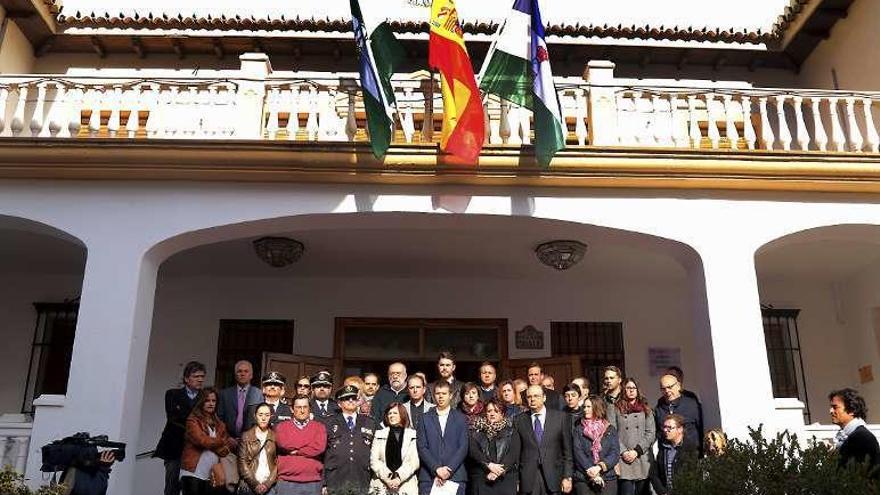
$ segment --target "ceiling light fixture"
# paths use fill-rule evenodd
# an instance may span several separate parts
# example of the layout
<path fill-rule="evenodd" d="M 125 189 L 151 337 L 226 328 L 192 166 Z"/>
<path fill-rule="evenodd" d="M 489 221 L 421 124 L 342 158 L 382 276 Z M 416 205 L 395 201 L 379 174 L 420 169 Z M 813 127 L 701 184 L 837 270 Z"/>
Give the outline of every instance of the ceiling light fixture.
<path fill-rule="evenodd" d="M 257 256 L 263 261 L 269 265 L 276 268 L 280 268 L 288 266 L 300 259 L 304 251 L 304 245 L 300 242 L 293 239 L 282 237 L 263 237 L 252 242 Z"/>
<path fill-rule="evenodd" d="M 535 254 L 542 263 L 558 270 L 567 270 L 582 260 L 587 249 L 586 244 L 573 240 L 555 240 L 540 244 L 535 249 Z"/>

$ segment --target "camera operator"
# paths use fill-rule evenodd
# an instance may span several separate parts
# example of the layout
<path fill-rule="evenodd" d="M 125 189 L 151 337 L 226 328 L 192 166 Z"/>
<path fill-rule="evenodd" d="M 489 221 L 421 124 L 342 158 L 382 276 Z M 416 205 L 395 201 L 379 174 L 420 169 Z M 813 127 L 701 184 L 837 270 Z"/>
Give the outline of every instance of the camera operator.
<path fill-rule="evenodd" d="M 42 459 L 41 471 L 48 473 L 63 472 L 60 482 L 66 489 L 65 495 L 106 495 L 111 467 L 115 461 L 124 461 L 126 447 L 124 443 L 109 441 L 105 435 L 92 437 L 89 433 L 81 432 L 59 440 L 55 440 L 41 449 Z"/>
<path fill-rule="evenodd" d="M 60 482 L 70 489 L 69 495 L 106 495 L 108 487 L 108 482 L 112 464 L 116 461 L 114 451 L 104 451 L 100 455 L 96 464 L 92 466 L 87 466 L 69 467 L 65 472 Z"/>

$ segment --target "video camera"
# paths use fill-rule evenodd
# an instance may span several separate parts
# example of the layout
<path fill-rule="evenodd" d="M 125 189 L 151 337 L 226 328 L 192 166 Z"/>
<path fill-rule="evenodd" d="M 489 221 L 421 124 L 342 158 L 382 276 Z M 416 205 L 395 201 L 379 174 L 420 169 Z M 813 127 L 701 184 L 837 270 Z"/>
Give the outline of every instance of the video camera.
<path fill-rule="evenodd" d="M 60 440 L 56 440 L 42 447 L 42 461 L 41 472 L 52 472 L 63 471 L 70 467 L 82 469 L 89 469 L 97 467 L 100 461 L 100 455 L 107 450 L 113 452 L 116 461 L 120 462 L 124 460 L 126 444 L 118 442 L 109 441 L 106 435 L 92 437 L 89 433 L 81 432 Z"/>

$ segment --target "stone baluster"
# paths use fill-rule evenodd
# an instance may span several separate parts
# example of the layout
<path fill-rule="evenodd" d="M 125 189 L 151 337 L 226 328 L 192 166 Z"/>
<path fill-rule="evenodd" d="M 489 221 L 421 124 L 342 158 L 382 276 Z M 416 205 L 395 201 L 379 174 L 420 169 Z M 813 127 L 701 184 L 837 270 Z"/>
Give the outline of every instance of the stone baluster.
<path fill-rule="evenodd" d="M 165 100 L 163 124 L 164 124 L 164 136 L 171 138 L 178 138 L 182 130 L 182 126 L 180 120 L 180 113 L 182 109 L 182 97 L 180 93 L 180 87 L 172 84 L 165 92 Z"/>
<path fill-rule="evenodd" d="M 337 115 L 334 108 L 333 96 L 327 91 L 319 91 L 319 139 L 322 141 L 331 140 L 336 137 Z"/>
<path fill-rule="evenodd" d="M 633 94 L 634 119 L 637 124 L 636 133 L 635 135 L 637 144 L 644 146 L 651 146 L 655 144 L 653 128 L 652 129 L 653 119 L 653 106 L 648 98 L 643 98 L 643 93 L 635 90 Z"/>
<path fill-rule="evenodd" d="M 65 86 L 61 83 L 55 83 L 55 92 L 54 101 L 49 112 L 49 122 L 48 129 L 50 137 L 58 137 L 61 132 L 67 125 L 67 118 L 69 114 L 66 107 L 67 103 L 67 91 Z"/>
<path fill-rule="evenodd" d="M 840 120 L 838 109 L 839 98 L 835 97 L 829 97 L 829 109 L 832 128 L 831 139 L 831 146 L 834 151 L 840 152 L 844 151 L 846 144 L 846 140 Z"/>
<path fill-rule="evenodd" d="M 636 144 L 636 139 L 634 103 L 629 96 L 630 92 L 626 90 L 620 90 L 615 95 L 615 100 L 616 104 L 612 106 L 616 109 L 618 143 L 622 145 L 627 146 L 632 146 Z M 595 120 L 595 114 L 592 119 Z"/>
<path fill-rule="evenodd" d="M 145 96 L 147 102 L 146 106 L 148 113 L 145 125 L 146 134 L 148 138 L 157 138 L 161 128 L 161 99 L 160 88 L 158 84 L 144 84 Z"/>
<path fill-rule="evenodd" d="M 347 89 L 346 93 L 347 97 L 347 112 L 345 124 L 345 134 L 349 142 L 354 142 L 358 128 L 357 126 L 355 100 L 355 92 L 353 87 Z"/>
<path fill-rule="evenodd" d="M 267 102 L 267 115 L 266 132 L 265 137 L 271 140 L 277 138 L 280 130 L 278 113 L 279 115 L 279 101 L 280 93 L 279 88 L 275 87 L 269 91 Z"/>
<path fill-rule="evenodd" d="M 413 109 L 413 87 L 403 87 L 403 99 L 398 102 L 398 115 L 401 122 L 401 126 L 406 143 L 412 143 L 414 138 L 415 132 Z M 486 116 L 486 124 L 488 128 L 488 113 Z M 489 132 L 485 132 L 488 139 Z"/>
<path fill-rule="evenodd" d="M 864 115 L 866 129 L 865 142 L 865 150 L 871 152 L 877 153 L 880 149 L 880 137 L 873 118 L 872 111 L 873 100 L 865 96 L 862 100 L 863 113 Z"/>
<path fill-rule="evenodd" d="M 849 131 L 849 151 L 861 151 L 864 143 L 857 120 L 854 106 L 855 104 L 855 97 L 848 97 L 845 99 L 846 105 L 847 120 Z"/>
<path fill-rule="evenodd" d="M 761 139 L 765 150 L 773 150 L 775 142 L 775 135 L 769 119 L 768 108 L 768 101 L 767 97 L 759 97 L 759 108 L 761 123 Z"/>
<path fill-rule="evenodd" d="M 195 86 L 183 87 L 180 93 L 180 97 L 177 111 L 182 112 L 180 115 L 184 116 L 183 123 L 180 129 L 180 134 L 185 138 L 190 138 L 194 137 L 199 126 L 199 110 L 198 105 L 197 90 Z"/>
<path fill-rule="evenodd" d="M 137 138 L 137 134 L 140 128 L 140 119 L 141 109 L 146 110 L 146 100 L 147 98 L 146 87 L 142 86 L 130 89 L 129 108 L 129 113 L 125 125 L 126 134 L 129 139 Z"/>
<path fill-rule="evenodd" d="M 735 111 L 733 104 L 732 96 L 728 94 L 722 95 L 724 114 L 725 112 L 725 137 L 727 138 L 731 150 L 737 150 L 739 146 L 739 136 L 737 128 L 736 130 Z"/>
<path fill-rule="evenodd" d="M 84 91 L 80 88 L 73 88 L 68 91 L 68 106 L 67 110 L 69 113 L 68 126 L 68 131 L 71 138 L 75 138 L 78 137 L 81 128 L 82 116 L 82 108 L 84 95 Z"/>
<path fill-rule="evenodd" d="M 520 114 L 521 116 L 520 126 L 521 136 L 521 142 L 526 145 L 531 145 L 531 120 L 533 113 L 525 108 L 521 108 Z M 565 138 L 563 135 L 563 142 Z"/>
<path fill-rule="evenodd" d="M 289 111 L 288 120 L 286 125 L 287 137 L 288 140 L 296 140 L 299 129 L 299 111 L 298 107 L 299 95 L 299 86 L 293 85 L 285 92 L 287 104 Z"/>
<path fill-rule="evenodd" d="M 29 126 L 32 137 L 37 137 L 41 135 L 44 125 L 45 120 L 44 117 L 47 89 L 46 84 L 42 83 L 37 85 L 37 94 L 33 114 Z"/>
<path fill-rule="evenodd" d="M 0 135 L 5 130 L 6 124 L 6 117 L 7 103 L 9 92 L 6 87 L 0 87 Z"/>
<path fill-rule="evenodd" d="M 121 125 L 120 108 L 121 104 L 122 90 L 119 86 L 113 89 L 110 98 L 110 114 L 107 125 L 109 137 L 116 137 Z"/>
<path fill-rule="evenodd" d="M 588 100 L 587 91 L 583 88 L 578 88 L 573 95 L 575 126 L 574 132 L 579 146 L 585 146 L 589 135 L 589 131 L 587 127 L 587 114 Z"/>
<path fill-rule="evenodd" d="M 800 150 L 809 150 L 810 138 L 808 134 L 806 124 L 803 113 L 803 98 L 798 95 L 794 95 L 792 98 L 795 116 L 796 140 Z"/>
<path fill-rule="evenodd" d="M 103 89 L 102 87 L 95 87 L 89 92 L 90 98 L 89 105 L 91 109 L 91 113 L 88 124 L 89 137 L 97 137 L 101 129 L 101 112 Z"/>
<path fill-rule="evenodd" d="M 207 104 L 206 121 L 207 119 L 206 132 L 207 135 L 213 138 L 222 134 L 222 123 L 225 118 L 225 116 L 222 98 L 219 92 L 219 86 L 213 83 L 208 89 L 206 97 Z"/>
<path fill-rule="evenodd" d="M 708 130 L 707 134 L 711 144 L 712 149 L 719 149 L 720 145 L 720 132 L 717 126 L 714 95 L 712 92 L 705 95 L 706 108 L 707 112 Z"/>
<path fill-rule="evenodd" d="M 489 110 L 489 99 L 488 95 L 482 99 L 482 104 L 484 116 L 484 137 L 483 146 L 486 146 L 490 144 L 491 128 Z"/>
<path fill-rule="evenodd" d="M 691 147 L 698 150 L 701 146 L 703 136 L 699 124 L 699 116 L 697 110 L 697 98 L 694 94 L 687 97 L 688 105 L 688 134 Z"/>
<path fill-rule="evenodd" d="M 30 436 L 22 436 L 17 438 L 17 446 L 14 466 L 17 472 L 21 473 L 25 472 L 27 458 L 30 441 Z"/>
<path fill-rule="evenodd" d="M 316 141 L 318 138 L 318 103 L 317 90 L 314 86 L 310 86 L 308 96 L 308 114 L 306 124 L 306 130 L 309 141 Z"/>
<path fill-rule="evenodd" d="M 661 146 L 671 146 L 674 144 L 673 135 L 673 128 L 671 124 L 671 119 L 672 109 L 670 104 L 668 98 L 664 98 L 658 94 L 654 94 L 651 98 L 653 110 L 653 118 L 654 140 Z"/>
<path fill-rule="evenodd" d="M 780 95 L 775 97 L 777 117 L 779 130 L 778 133 L 778 140 L 783 150 L 790 151 L 791 147 L 792 137 L 788 127 L 785 111 L 785 103 L 788 98 L 788 95 Z"/>
<path fill-rule="evenodd" d="M 19 136 L 24 129 L 25 121 L 24 122 L 25 114 L 25 109 L 29 87 L 26 85 L 20 85 L 17 87 L 18 95 L 18 100 L 12 119 L 10 126 L 13 136 Z"/>
<path fill-rule="evenodd" d="M 757 138 L 755 130 L 752 121 L 752 101 L 750 96 L 746 95 L 741 95 L 740 99 L 741 101 L 742 114 L 743 118 L 743 136 L 748 150 L 755 150 Z"/>
<path fill-rule="evenodd" d="M 510 104 L 508 115 L 509 126 L 510 132 L 510 136 L 508 140 L 508 144 L 517 145 L 521 145 L 522 143 L 520 131 L 522 116 L 522 108 L 515 104 Z"/>
<path fill-rule="evenodd" d="M 821 98 L 814 96 L 810 98 L 811 107 L 810 105 L 813 122 L 814 133 L 813 140 L 816 146 L 819 151 L 827 151 L 828 138 L 826 133 L 824 124 L 822 119 L 820 106 Z"/>
<path fill-rule="evenodd" d="M 501 144 L 502 140 L 500 134 L 500 103 L 489 96 L 486 103 L 489 120 L 490 135 L 489 140 L 490 144 L 495 145 Z"/>
<path fill-rule="evenodd" d="M 669 98 L 670 105 L 669 124 L 672 131 L 672 135 L 673 145 L 678 148 L 684 148 L 688 147 L 690 143 L 688 135 L 687 124 L 679 119 L 681 112 L 679 111 L 680 99 L 678 95 L 673 93 Z"/>
<path fill-rule="evenodd" d="M 502 144 L 508 144 L 511 134 L 509 113 L 510 109 L 510 103 L 506 100 L 502 99 L 500 103 L 501 107 L 500 117 L 499 132 L 501 138 Z"/>

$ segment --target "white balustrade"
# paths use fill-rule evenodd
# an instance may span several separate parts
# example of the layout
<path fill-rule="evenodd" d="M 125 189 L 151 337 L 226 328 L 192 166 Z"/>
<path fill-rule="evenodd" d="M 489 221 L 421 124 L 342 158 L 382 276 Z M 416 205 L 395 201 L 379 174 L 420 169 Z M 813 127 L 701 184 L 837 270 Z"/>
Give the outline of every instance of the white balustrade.
<path fill-rule="evenodd" d="M 718 116 L 713 93 L 709 93 L 705 95 L 705 100 L 707 112 L 708 128 L 707 134 L 711 144 L 712 149 L 719 149 L 721 136 L 717 124 Z"/>
<path fill-rule="evenodd" d="M 0 468 L 7 466 L 11 467 L 17 472 L 23 474 L 25 469 L 29 449 L 32 424 L 29 417 L 19 414 L 2 414 L 0 417 Z"/>
<path fill-rule="evenodd" d="M 845 98 L 846 104 L 847 121 L 849 130 L 849 151 L 861 151 L 863 145 L 863 141 L 857 120 L 854 106 L 855 104 L 855 97 L 849 97 Z"/>
<path fill-rule="evenodd" d="M 810 138 L 808 134 L 803 114 L 803 97 L 796 95 L 792 97 L 795 114 L 795 120 L 796 140 L 801 150 L 808 150 L 809 148 Z"/>
<path fill-rule="evenodd" d="M 822 119 L 821 108 L 821 98 L 815 97 L 811 97 L 811 111 L 813 118 L 814 139 L 813 140 L 816 145 L 817 150 L 825 152 L 827 150 L 828 138 L 825 130 L 825 126 Z"/>
<path fill-rule="evenodd" d="M 582 89 L 579 89 L 573 94 L 575 110 L 574 114 L 575 118 L 575 134 L 579 146 L 584 146 L 588 137 L 587 118 L 587 109 L 588 103 L 586 91 Z"/>
<path fill-rule="evenodd" d="M 880 138 L 874 120 L 872 112 L 872 107 L 873 101 L 869 98 L 862 98 L 863 115 L 866 126 L 865 149 L 866 151 L 876 153 L 880 150 Z"/>

